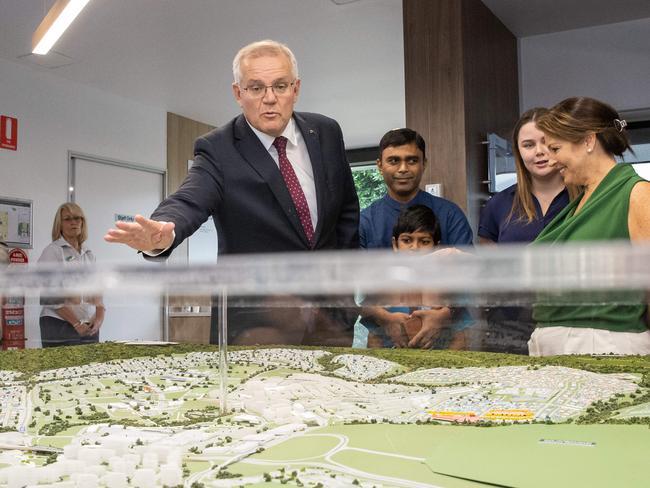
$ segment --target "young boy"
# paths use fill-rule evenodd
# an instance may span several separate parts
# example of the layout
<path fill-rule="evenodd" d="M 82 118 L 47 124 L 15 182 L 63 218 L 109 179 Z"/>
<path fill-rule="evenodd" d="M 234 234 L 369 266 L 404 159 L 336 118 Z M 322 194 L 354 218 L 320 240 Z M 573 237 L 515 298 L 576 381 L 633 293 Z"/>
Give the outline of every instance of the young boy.
<path fill-rule="evenodd" d="M 441 234 L 439 222 L 432 210 L 424 205 L 415 205 L 405 209 L 401 212 L 393 229 L 392 240 L 392 246 L 394 251 L 427 251 L 431 252 L 440 242 Z"/>
<path fill-rule="evenodd" d="M 463 310 L 453 310 L 448 307 L 430 307 L 426 306 L 410 307 L 368 307 L 364 308 L 360 323 L 368 329 L 367 347 L 405 347 L 429 349 L 435 345 L 445 329 L 451 329 L 452 335 L 451 340 L 446 347 L 450 349 L 462 349 L 466 345 L 463 329 L 472 324 L 471 317 Z M 432 252 L 440 242 L 440 226 L 437 218 L 429 207 L 422 205 L 415 205 L 402 211 L 393 229 L 392 246 L 395 252 Z M 421 302 L 421 296 L 413 300 Z"/>

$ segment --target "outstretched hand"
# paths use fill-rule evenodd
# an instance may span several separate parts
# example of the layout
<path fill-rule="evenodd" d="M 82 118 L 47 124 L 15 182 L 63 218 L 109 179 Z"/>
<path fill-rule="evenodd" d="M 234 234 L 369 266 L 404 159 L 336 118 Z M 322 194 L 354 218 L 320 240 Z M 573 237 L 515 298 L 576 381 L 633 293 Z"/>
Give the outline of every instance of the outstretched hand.
<path fill-rule="evenodd" d="M 406 347 L 408 340 L 404 328 L 405 322 L 410 318 L 408 314 L 400 312 L 395 312 L 391 313 L 387 313 L 385 318 L 379 322 L 386 334 L 392 341 L 395 347 L 401 348 Z"/>
<path fill-rule="evenodd" d="M 448 325 L 451 317 L 451 310 L 447 307 L 438 307 L 427 310 L 416 310 L 410 315 L 413 317 L 419 317 L 422 321 L 422 326 L 420 330 L 408 343 L 408 347 L 413 348 L 417 348 L 430 349 L 433 345 L 441 330 Z"/>
<path fill-rule="evenodd" d="M 135 215 L 135 222 L 125 222 L 119 221 L 115 223 L 115 228 L 109 229 L 104 238 L 108 243 L 120 243 L 125 244 L 137 250 L 149 252 L 156 250 L 161 250 L 169 248 L 173 242 L 174 236 L 173 231 L 175 226 L 174 223 L 155 221 L 144 217 L 140 215 Z"/>

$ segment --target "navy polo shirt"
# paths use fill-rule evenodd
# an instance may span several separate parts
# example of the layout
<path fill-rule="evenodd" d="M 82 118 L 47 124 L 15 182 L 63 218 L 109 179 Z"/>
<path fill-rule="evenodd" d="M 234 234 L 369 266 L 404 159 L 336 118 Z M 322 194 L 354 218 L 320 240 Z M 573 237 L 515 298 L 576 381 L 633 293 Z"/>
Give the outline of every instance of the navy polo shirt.
<path fill-rule="evenodd" d="M 456 246 L 470 245 L 474 242 L 471 228 L 462 210 L 455 203 L 420 190 L 412 200 L 406 203 L 402 203 L 393 199 L 387 194 L 382 198 L 374 202 L 360 213 L 360 247 L 365 248 L 392 248 L 392 232 L 401 211 L 405 208 L 415 205 L 424 205 L 430 208 L 438 219 L 441 231 L 441 245 Z"/>
<path fill-rule="evenodd" d="M 478 235 L 498 243 L 521 243 L 534 241 L 538 235 L 557 215 L 569 202 L 569 196 L 566 188 L 556 196 L 550 205 L 545 215 L 541 215 L 541 208 L 537 198 L 533 195 L 536 217 L 532 222 L 528 223 L 526 219 L 521 219 L 515 215 L 508 221 L 517 189 L 517 183 L 496 194 L 487 202 L 481 213 L 479 224 Z"/>

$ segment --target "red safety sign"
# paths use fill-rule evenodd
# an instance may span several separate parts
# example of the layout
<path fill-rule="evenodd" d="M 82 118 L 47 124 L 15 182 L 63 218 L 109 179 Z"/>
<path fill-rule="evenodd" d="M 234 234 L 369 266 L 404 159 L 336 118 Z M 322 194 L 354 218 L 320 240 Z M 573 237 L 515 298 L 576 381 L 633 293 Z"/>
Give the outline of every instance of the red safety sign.
<path fill-rule="evenodd" d="M 16 118 L 3 115 L 0 115 L 0 148 L 2 148 L 16 151 L 18 146 L 18 119 Z"/>
<path fill-rule="evenodd" d="M 28 264 L 28 257 L 25 251 L 19 248 L 15 248 L 10 251 L 9 255 L 9 259 L 10 263 L 15 264 Z"/>

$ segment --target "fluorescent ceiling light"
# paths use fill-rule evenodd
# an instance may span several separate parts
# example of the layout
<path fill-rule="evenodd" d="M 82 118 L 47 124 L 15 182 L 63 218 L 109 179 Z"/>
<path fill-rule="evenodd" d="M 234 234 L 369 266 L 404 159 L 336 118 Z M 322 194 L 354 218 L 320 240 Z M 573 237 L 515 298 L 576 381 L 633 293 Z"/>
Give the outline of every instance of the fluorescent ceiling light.
<path fill-rule="evenodd" d="M 90 0 L 57 0 L 34 33 L 32 40 L 32 53 L 46 55 L 54 44 L 65 31 Z"/>

